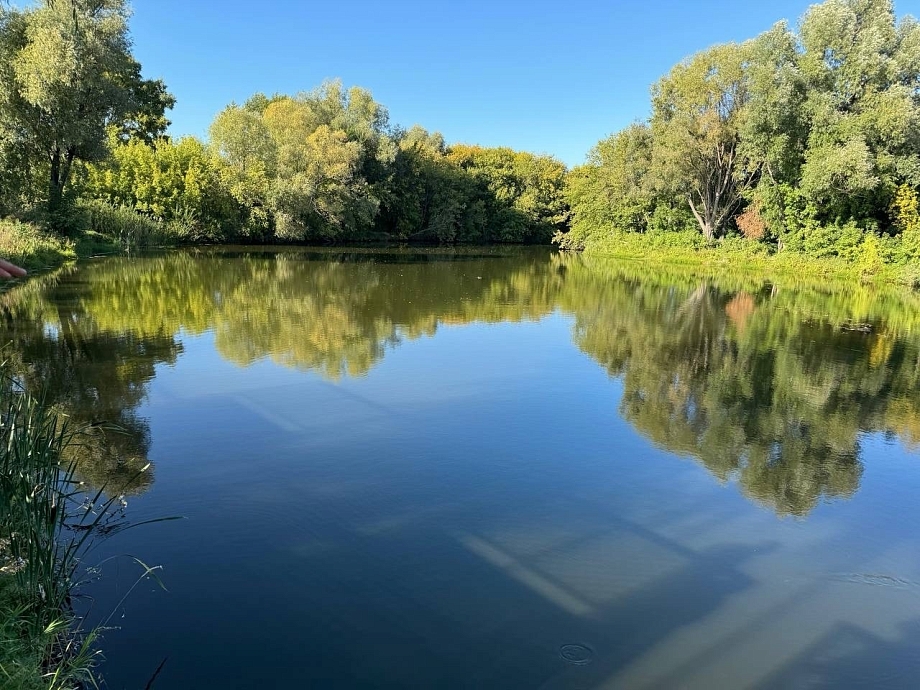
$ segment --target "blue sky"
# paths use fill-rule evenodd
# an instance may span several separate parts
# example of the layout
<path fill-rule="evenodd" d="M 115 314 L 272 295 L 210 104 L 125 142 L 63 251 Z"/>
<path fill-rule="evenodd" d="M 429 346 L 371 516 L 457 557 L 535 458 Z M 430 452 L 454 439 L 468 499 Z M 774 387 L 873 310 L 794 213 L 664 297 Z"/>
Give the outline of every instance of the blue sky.
<path fill-rule="evenodd" d="M 164 78 L 178 102 L 171 114 L 173 135 L 205 135 L 213 116 L 230 101 L 242 102 L 255 91 L 292 93 L 313 88 L 327 78 L 340 77 L 346 85 L 362 85 L 390 110 L 391 122 L 407 126 L 418 124 L 443 133 L 447 141 L 507 146 L 555 155 L 571 166 L 580 163 L 597 140 L 648 114 L 650 85 L 680 59 L 714 43 L 750 38 L 784 17 L 795 22 L 810 4 L 807 0 L 746 1 L 742 0 L 528 0 L 465 0 L 461 2 L 405 0 L 316 2 L 289 0 L 264 0 L 260 3 L 237 0 L 134 0 L 132 31 L 136 54 L 147 76 Z M 920 14 L 920 0 L 895 2 L 898 14 Z"/>

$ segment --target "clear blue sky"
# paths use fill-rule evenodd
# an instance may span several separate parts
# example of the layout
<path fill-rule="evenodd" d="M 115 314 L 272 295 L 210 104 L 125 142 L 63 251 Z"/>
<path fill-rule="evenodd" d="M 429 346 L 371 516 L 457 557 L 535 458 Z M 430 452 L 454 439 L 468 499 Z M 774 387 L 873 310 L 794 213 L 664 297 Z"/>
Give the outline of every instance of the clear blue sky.
<path fill-rule="evenodd" d="M 292 93 L 313 88 L 327 78 L 340 77 L 346 85 L 362 85 L 390 110 L 391 122 L 409 127 L 415 123 L 443 133 L 447 141 L 507 146 L 555 155 L 571 166 L 580 163 L 597 140 L 649 114 L 649 86 L 679 60 L 714 43 L 751 38 L 784 17 L 795 23 L 810 3 L 806 0 L 528 0 L 396 0 L 319 2 L 307 0 L 135 0 L 131 34 L 146 77 L 163 77 L 178 101 L 171 115 L 173 135 L 205 135 L 212 117 L 230 101 L 242 102 L 255 91 Z M 895 0 L 898 14 L 920 14 L 920 0 Z"/>

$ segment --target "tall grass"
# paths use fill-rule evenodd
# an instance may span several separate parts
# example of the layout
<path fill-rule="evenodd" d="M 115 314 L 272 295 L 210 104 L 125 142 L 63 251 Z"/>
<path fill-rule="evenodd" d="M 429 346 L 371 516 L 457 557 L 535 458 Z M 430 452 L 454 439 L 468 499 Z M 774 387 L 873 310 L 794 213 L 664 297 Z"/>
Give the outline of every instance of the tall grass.
<path fill-rule="evenodd" d="M 37 269 L 57 265 L 65 261 L 75 259 L 77 255 L 75 243 L 68 239 L 59 237 L 41 229 L 37 225 L 10 219 L 0 219 L 0 257 L 30 269 Z"/>
<path fill-rule="evenodd" d="M 110 239 L 120 248 L 129 251 L 155 246 L 163 242 L 167 233 L 164 223 L 159 219 L 138 213 L 130 208 L 115 206 L 99 200 L 81 202 L 80 207 L 81 214 L 85 216 L 86 226 L 91 230 Z"/>
<path fill-rule="evenodd" d="M 93 669 L 96 656 L 95 643 L 99 631 L 82 632 L 70 606 L 79 566 L 95 539 L 134 525 L 127 525 L 119 495 L 106 497 L 102 489 L 89 495 L 75 473 L 75 465 L 62 460 L 66 445 L 74 443 L 79 430 L 70 430 L 44 402 L 17 388 L 15 382 L 4 376 L 0 385 L 0 687 L 21 690 L 62 690 L 96 685 Z M 148 577 L 153 570 L 142 565 Z"/>
<path fill-rule="evenodd" d="M 79 213 L 83 219 L 83 225 L 91 231 L 111 240 L 119 248 L 126 251 L 138 250 L 158 246 L 173 246 L 183 244 L 209 243 L 224 240 L 226 236 L 219 229 L 202 222 L 198 213 L 193 209 L 186 207 L 176 207 L 164 218 L 140 213 L 129 207 L 112 205 L 104 200 L 83 200 L 79 204 Z"/>

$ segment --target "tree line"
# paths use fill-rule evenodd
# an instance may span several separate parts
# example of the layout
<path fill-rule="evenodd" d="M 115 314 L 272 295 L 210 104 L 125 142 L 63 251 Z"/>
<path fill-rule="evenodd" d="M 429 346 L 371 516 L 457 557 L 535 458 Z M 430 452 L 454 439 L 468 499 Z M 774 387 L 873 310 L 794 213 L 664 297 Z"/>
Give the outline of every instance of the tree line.
<path fill-rule="evenodd" d="M 395 240 L 439 242 L 548 242 L 554 234 L 565 229 L 566 211 L 563 195 L 566 167 L 551 157 L 498 148 L 458 145 L 447 147 L 442 136 L 417 126 L 407 130 L 389 125 L 387 110 L 362 87 L 344 88 L 339 81 L 331 81 L 310 92 L 289 96 L 256 94 L 241 105 L 231 104 L 218 114 L 210 127 L 208 144 L 189 137 L 174 141 L 162 138 L 151 145 L 139 140 L 113 145 L 111 158 L 87 167 L 81 190 L 88 197 L 128 206 L 178 225 L 178 232 L 193 233 L 211 240 L 326 242 Z"/>
<path fill-rule="evenodd" d="M 591 151 L 587 164 L 572 170 L 568 180 L 568 198 L 572 212 L 572 231 L 560 239 L 564 247 L 581 247 L 627 235 L 674 232 L 673 243 L 694 246 L 734 235 L 778 251 L 902 262 L 920 259 L 920 220 L 917 191 L 920 186 L 920 24 L 910 16 L 897 20 L 891 0 L 830 0 L 810 7 L 795 29 L 782 21 L 753 40 L 714 46 L 678 64 L 652 88 L 651 116 L 603 140 Z"/>
<path fill-rule="evenodd" d="M 162 81 L 145 80 L 130 50 L 127 3 L 123 0 L 42 0 L 26 10 L 0 5 L 0 213 L 38 220 L 60 232 L 75 234 L 88 224 L 117 235 L 119 225 L 155 232 L 177 241 L 299 241 L 332 242 L 389 240 L 438 242 L 548 242 L 553 235 L 566 230 L 565 165 L 549 156 L 498 148 L 446 144 L 443 137 L 417 126 L 407 129 L 390 124 L 387 111 L 367 90 L 331 81 L 310 92 L 291 95 L 255 94 L 242 105 L 230 104 L 214 118 L 207 142 L 193 137 L 169 138 L 166 112 L 175 103 Z M 138 213 L 147 223 L 114 211 Z"/>
<path fill-rule="evenodd" d="M 439 133 L 391 124 L 386 110 L 367 90 L 331 81 L 301 94 L 255 95 L 216 114 L 206 139 L 168 137 L 166 112 L 175 102 L 162 81 L 144 79 L 131 51 L 126 0 L 42 0 L 26 10 L 0 5 L 0 214 L 39 219 L 64 234 L 89 226 L 112 235 L 125 228 L 183 242 L 306 242 L 415 241 L 439 243 L 548 242 L 552 237 L 565 249 L 597 247 L 654 236 L 658 246 L 746 246 L 763 251 L 835 256 L 871 264 L 916 262 L 920 254 L 920 25 L 912 17 L 897 18 L 891 0 L 829 0 L 811 7 L 794 28 L 782 21 L 752 40 L 715 46 L 682 61 L 652 87 L 651 116 L 597 143 L 584 164 L 570 171 L 554 157 L 498 148 L 447 144 Z"/>

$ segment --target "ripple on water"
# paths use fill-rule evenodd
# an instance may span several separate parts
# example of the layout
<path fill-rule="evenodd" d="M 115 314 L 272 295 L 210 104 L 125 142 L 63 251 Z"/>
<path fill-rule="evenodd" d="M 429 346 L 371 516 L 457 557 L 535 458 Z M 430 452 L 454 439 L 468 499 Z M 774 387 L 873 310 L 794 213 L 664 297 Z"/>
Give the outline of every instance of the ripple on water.
<path fill-rule="evenodd" d="M 591 663 L 594 657 L 594 653 L 592 649 L 585 645 L 579 644 L 567 644 L 560 647 L 560 656 L 567 662 L 576 665 L 585 665 Z"/>

